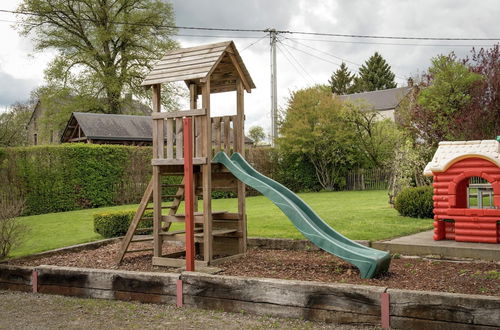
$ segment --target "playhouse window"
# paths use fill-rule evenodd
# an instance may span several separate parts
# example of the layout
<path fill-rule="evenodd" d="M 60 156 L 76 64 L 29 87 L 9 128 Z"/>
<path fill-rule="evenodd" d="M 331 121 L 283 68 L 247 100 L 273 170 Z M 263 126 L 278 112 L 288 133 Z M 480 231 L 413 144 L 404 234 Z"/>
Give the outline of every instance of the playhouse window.
<path fill-rule="evenodd" d="M 481 209 L 486 208 L 494 208 L 493 195 L 493 191 L 492 187 L 490 183 L 484 179 L 479 177 L 472 177 L 469 179 L 469 183 L 467 191 L 467 196 L 468 208 L 477 208 Z"/>

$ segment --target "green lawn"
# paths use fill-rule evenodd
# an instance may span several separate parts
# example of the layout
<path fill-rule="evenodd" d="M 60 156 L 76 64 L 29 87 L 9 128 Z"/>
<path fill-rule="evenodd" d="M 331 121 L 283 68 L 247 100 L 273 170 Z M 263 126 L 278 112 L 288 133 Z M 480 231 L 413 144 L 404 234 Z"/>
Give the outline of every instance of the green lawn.
<path fill-rule="evenodd" d="M 397 212 L 387 204 L 387 195 L 385 191 L 361 191 L 359 192 L 327 192 L 299 194 L 321 217 L 335 229 L 351 239 L 368 240 L 377 240 L 401 236 L 425 230 L 432 228 L 432 219 L 415 219 L 399 216 Z M 100 239 L 101 237 L 93 232 L 92 215 L 97 212 L 117 210 L 134 210 L 136 205 L 125 205 L 127 206 L 110 207 L 24 217 L 20 219 L 30 227 L 30 231 L 22 245 L 11 253 L 13 257 L 25 255 L 66 246 Z M 269 200 L 262 196 L 247 198 L 248 232 L 249 236 L 294 238 L 303 238 L 281 211 Z M 213 200 L 213 210 L 226 210 L 234 212 L 238 207 L 235 199 Z"/>

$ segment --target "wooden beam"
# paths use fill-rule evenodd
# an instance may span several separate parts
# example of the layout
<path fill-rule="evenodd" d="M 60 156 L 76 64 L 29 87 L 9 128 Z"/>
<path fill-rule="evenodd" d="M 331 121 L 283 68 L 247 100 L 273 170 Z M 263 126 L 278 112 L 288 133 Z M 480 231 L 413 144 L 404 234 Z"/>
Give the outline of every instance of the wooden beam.
<path fill-rule="evenodd" d="M 238 179 L 237 187 L 238 193 L 238 211 L 240 222 L 239 220 L 238 230 L 242 236 L 239 240 L 239 253 L 246 253 L 247 247 L 247 234 L 246 211 L 246 185 Z M 237 130 L 236 139 L 234 142 L 235 149 L 243 155 L 245 155 L 244 151 L 244 93 L 242 81 L 238 79 L 237 86 L 237 114 L 235 122 L 238 122 L 234 129 Z"/>
<path fill-rule="evenodd" d="M 154 166 L 178 165 L 183 165 L 185 160 L 181 159 L 153 159 L 150 163 Z M 207 164 L 207 158 L 205 157 L 194 157 L 193 160 L 193 164 L 196 165 L 202 165 Z"/>
<path fill-rule="evenodd" d="M 153 247 L 154 250 L 153 255 L 156 257 L 160 257 L 162 252 L 162 238 L 159 234 L 161 230 L 162 211 L 161 206 L 162 201 L 161 186 L 161 177 L 160 168 L 157 166 L 153 166 L 153 204 L 154 212 L 153 219 L 153 238 L 154 236 Z M 163 120 L 159 121 L 153 122 L 153 159 L 163 158 Z M 157 113 L 161 112 L 161 85 L 157 84 L 154 85 L 152 90 L 153 96 L 153 113 Z"/>
<path fill-rule="evenodd" d="M 185 266 L 185 261 L 184 259 L 180 259 L 161 257 L 153 257 L 153 262 L 152 260 L 153 265 L 157 266 L 172 267 L 180 268 Z M 204 261 L 195 261 L 195 266 L 198 267 L 204 267 L 208 266 L 208 263 Z"/>
<path fill-rule="evenodd" d="M 203 116 L 207 113 L 205 109 L 190 109 L 188 110 L 184 110 L 171 112 L 153 113 L 152 115 L 152 119 L 155 120 L 171 118 L 179 118 L 191 116 Z"/>
<path fill-rule="evenodd" d="M 208 265 L 212 259 L 213 251 L 212 221 L 211 198 L 212 191 L 211 186 L 211 162 L 207 160 L 207 164 L 202 166 L 202 179 L 203 201 L 204 225 L 204 235 L 203 239 L 204 247 L 204 260 Z M 202 154 L 203 156 L 211 159 L 212 155 L 212 134 L 210 112 L 210 78 L 203 84 L 202 93 L 202 107 L 206 109 L 206 116 L 202 117 Z"/>
<path fill-rule="evenodd" d="M 249 93 L 251 93 L 251 87 L 248 81 L 247 80 L 245 75 L 237 60 L 236 56 L 233 54 L 229 54 L 230 57 L 241 79 L 246 91 Z"/>

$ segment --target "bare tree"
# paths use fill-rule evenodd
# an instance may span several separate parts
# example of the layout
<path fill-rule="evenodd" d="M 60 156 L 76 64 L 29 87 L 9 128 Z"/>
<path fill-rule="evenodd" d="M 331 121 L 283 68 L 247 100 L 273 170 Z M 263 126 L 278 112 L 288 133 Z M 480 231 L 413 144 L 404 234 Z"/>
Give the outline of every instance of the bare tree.
<path fill-rule="evenodd" d="M 0 201 L 0 260 L 5 258 L 11 250 L 19 245 L 27 231 L 27 227 L 19 221 L 18 217 L 22 212 L 24 203 L 20 200 L 10 201 L 3 197 Z"/>

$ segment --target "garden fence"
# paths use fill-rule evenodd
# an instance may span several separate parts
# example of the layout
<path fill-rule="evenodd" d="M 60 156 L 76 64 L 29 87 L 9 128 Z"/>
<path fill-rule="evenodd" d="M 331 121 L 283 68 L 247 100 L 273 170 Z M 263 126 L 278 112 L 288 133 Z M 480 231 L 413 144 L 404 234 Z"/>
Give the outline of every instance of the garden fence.
<path fill-rule="evenodd" d="M 346 176 L 346 183 L 345 190 L 386 190 L 388 187 L 389 179 L 391 174 L 390 170 L 384 169 L 377 168 L 373 169 L 356 169 L 348 172 Z"/>

